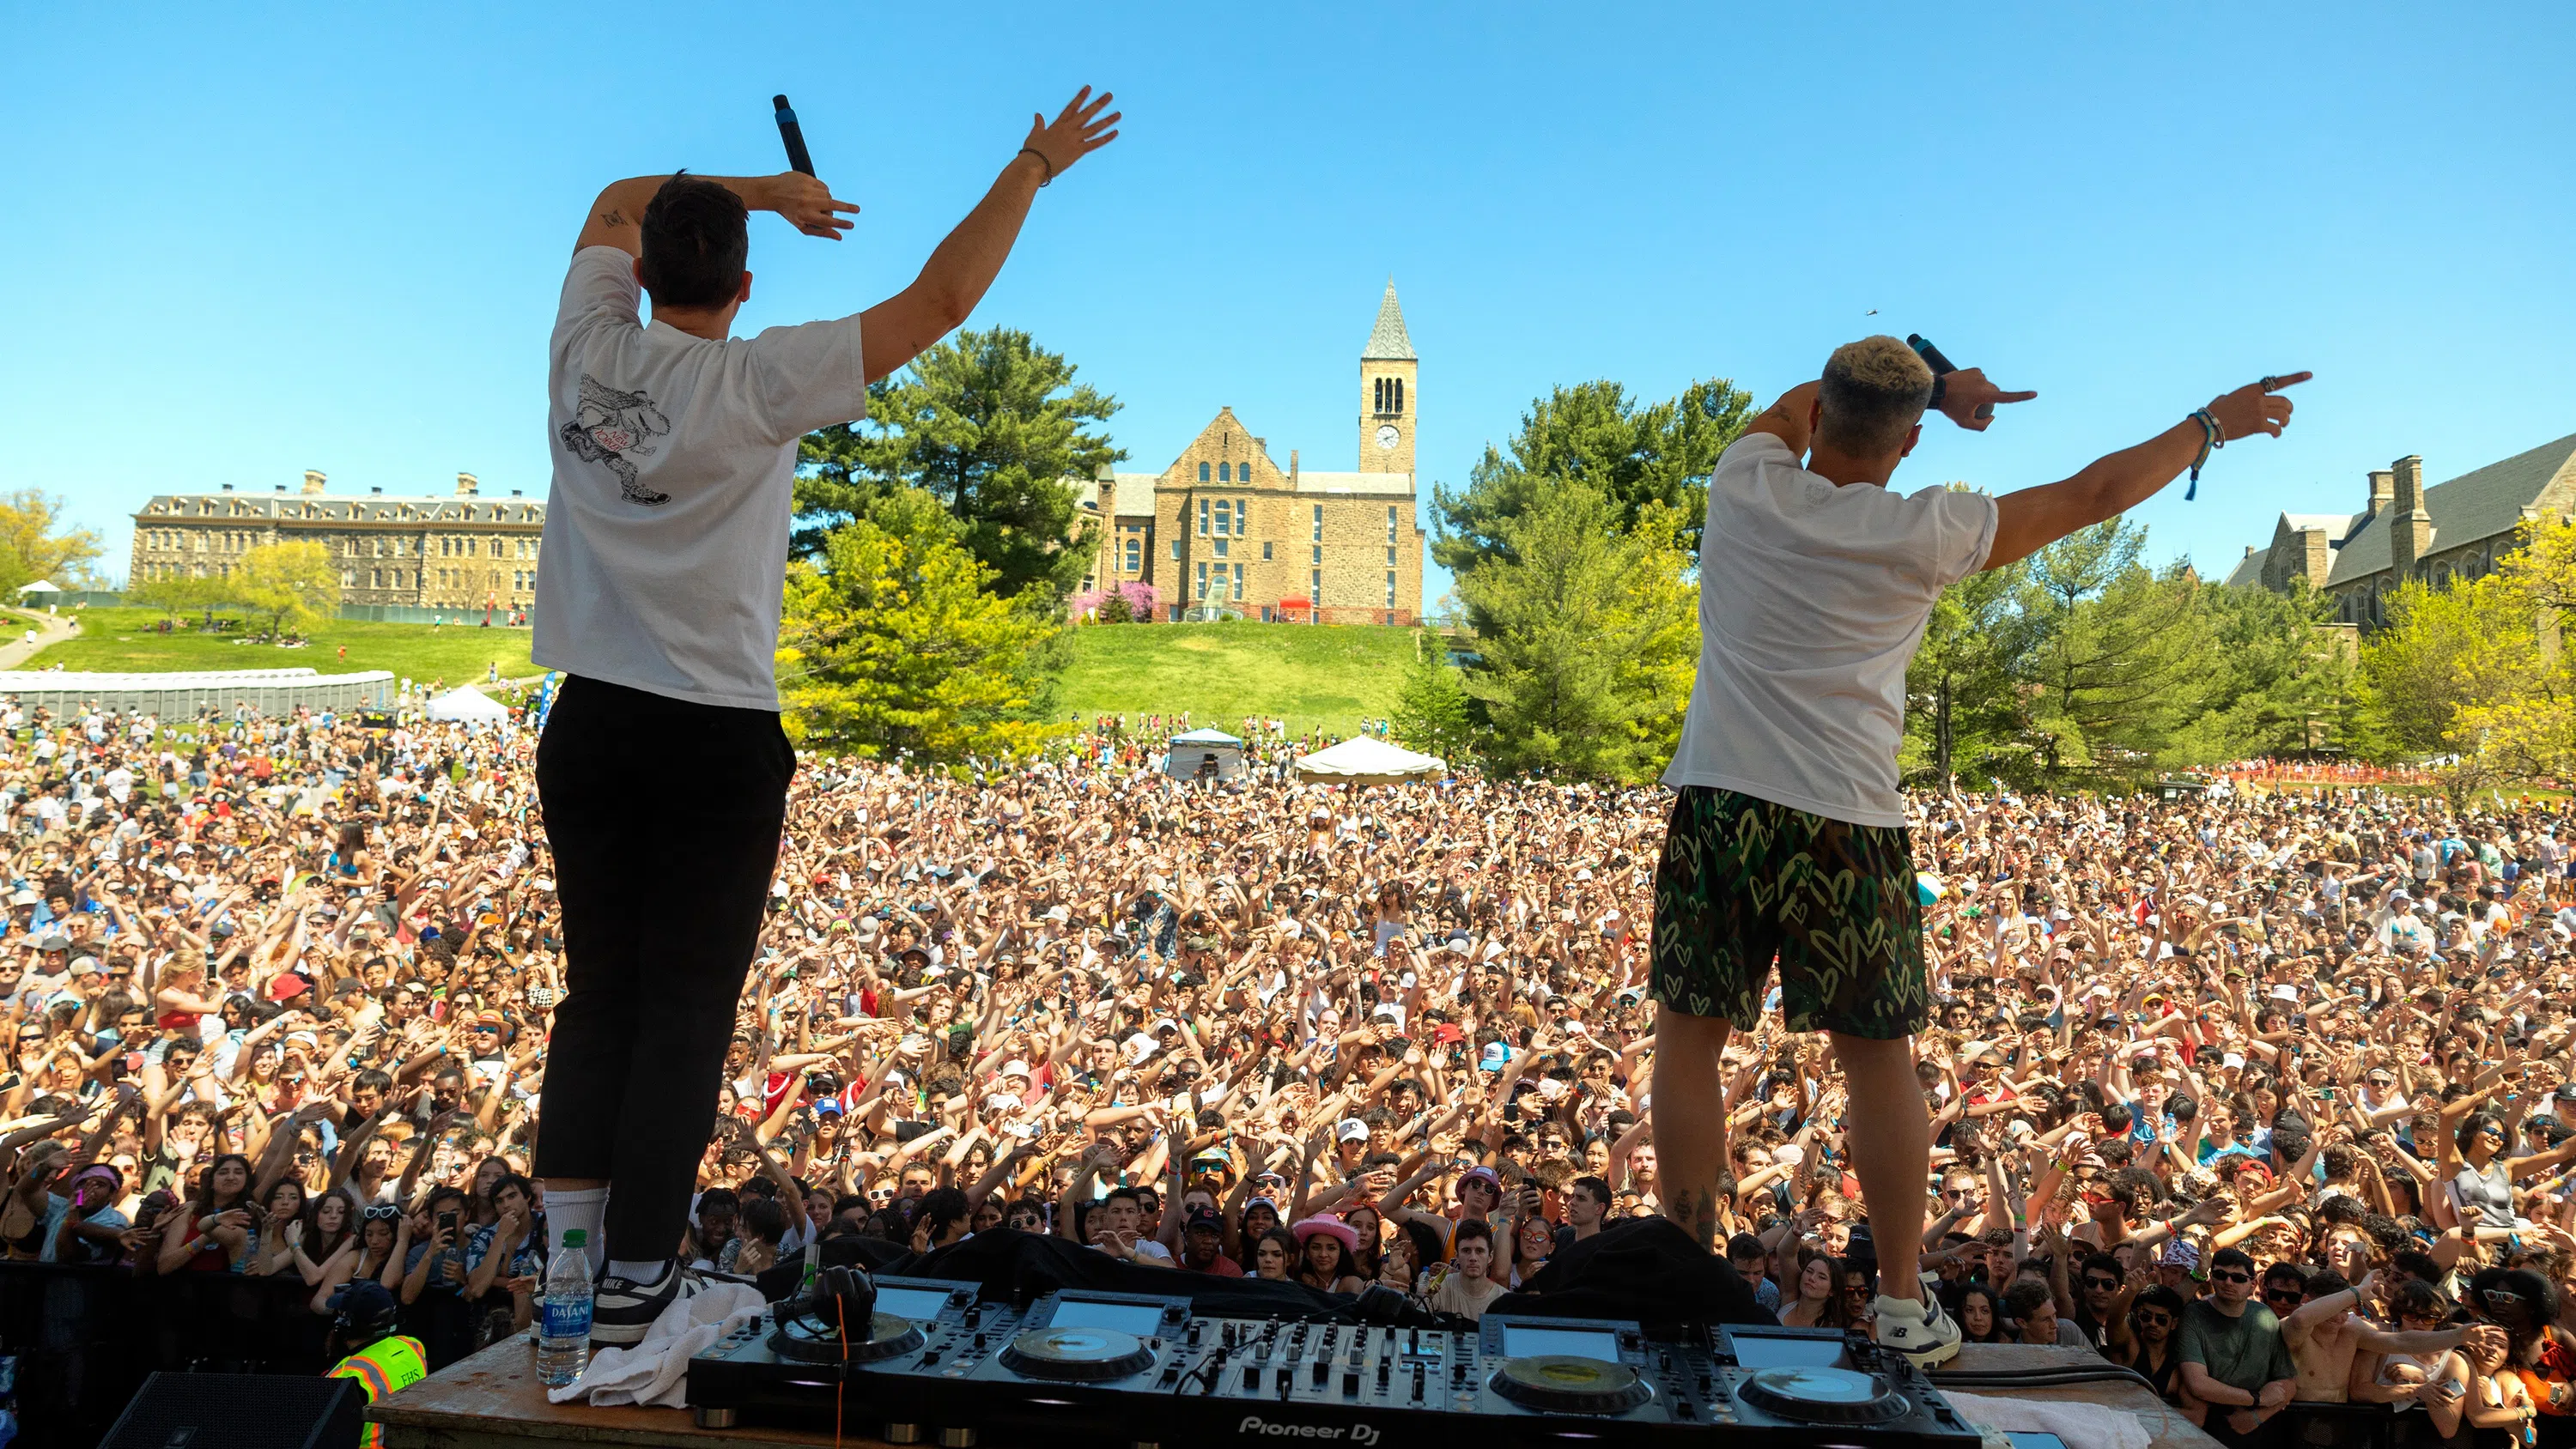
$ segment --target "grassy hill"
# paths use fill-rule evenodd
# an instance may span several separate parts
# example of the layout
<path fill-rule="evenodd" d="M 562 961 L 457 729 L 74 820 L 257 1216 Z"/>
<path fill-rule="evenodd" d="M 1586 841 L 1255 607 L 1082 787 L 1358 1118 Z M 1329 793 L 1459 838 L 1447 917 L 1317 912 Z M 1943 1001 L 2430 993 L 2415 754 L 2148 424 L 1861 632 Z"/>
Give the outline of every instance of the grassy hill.
<path fill-rule="evenodd" d="M 19 668 L 43 669 L 59 663 L 71 671 L 141 672 L 309 667 L 326 674 L 382 669 L 419 682 L 442 681 L 450 685 L 485 680 L 488 665 L 497 661 L 503 678 L 530 674 L 529 630 L 328 620 L 314 627 L 308 647 L 289 649 L 240 640 L 238 635 L 183 631 L 167 634 L 153 632 L 165 615 L 145 608 L 93 608 L 80 612 L 81 634 L 43 650 Z"/>
<path fill-rule="evenodd" d="M 1226 622 L 1220 623 L 1087 626 L 1074 631 L 1073 660 L 1060 681 L 1059 709 L 1086 717 L 1102 713 L 1190 713 L 1193 723 L 1237 730 L 1246 715 L 1284 718 L 1293 733 L 1318 725 L 1337 736 L 1354 733 L 1363 718 L 1382 718 L 1390 712 L 1415 648 L 1413 629 L 1387 626 L 1328 626 Z"/>
<path fill-rule="evenodd" d="M 1337 737 L 1356 732 L 1362 719 L 1388 715 L 1414 652 L 1414 629 L 1383 626 L 1312 626 L 1230 622 L 1083 627 L 1075 632 L 1058 695 L 1059 714 L 1190 714 L 1193 722 L 1235 729 L 1247 715 L 1283 717 L 1294 732 L 1319 725 Z M 416 681 L 479 682 L 495 660 L 504 678 L 532 674 L 525 629 L 330 621 L 315 627 L 309 648 L 282 649 L 224 634 L 154 632 L 162 613 L 137 607 L 83 610 L 81 635 L 43 650 L 21 668 L 114 672 L 310 667 L 327 674 L 381 668 Z"/>

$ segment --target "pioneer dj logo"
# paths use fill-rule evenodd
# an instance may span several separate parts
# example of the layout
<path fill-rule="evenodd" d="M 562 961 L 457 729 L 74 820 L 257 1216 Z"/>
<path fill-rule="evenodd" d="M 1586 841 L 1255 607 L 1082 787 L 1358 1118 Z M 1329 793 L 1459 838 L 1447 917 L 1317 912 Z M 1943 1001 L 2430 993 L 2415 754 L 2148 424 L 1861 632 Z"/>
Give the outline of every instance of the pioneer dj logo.
<path fill-rule="evenodd" d="M 1337 1441 L 1359 1446 L 1375 1445 L 1379 1440 L 1381 1431 L 1364 1423 L 1345 1426 L 1282 1423 L 1266 1420 L 1257 1415 L 1246 1415 L 1238 1427 L 1238 1434 L 1305 1440 Z"/>

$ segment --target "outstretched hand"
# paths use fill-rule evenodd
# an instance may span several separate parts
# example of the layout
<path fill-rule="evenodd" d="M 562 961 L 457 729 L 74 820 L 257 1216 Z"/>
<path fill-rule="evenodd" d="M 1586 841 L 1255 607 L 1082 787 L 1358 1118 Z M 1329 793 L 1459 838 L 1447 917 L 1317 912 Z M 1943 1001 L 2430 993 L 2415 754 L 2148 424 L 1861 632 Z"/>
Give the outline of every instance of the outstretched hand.
<path fill-rule="evenodd" d="M 2313 377 L 2312 372 L 2302 371 L 2264 378 L 2214 399 L 2206 409 L 2222 428 L 2226 441 L 2233 441 L 2259 432 L 2276 438 L 2282 433 L 2293 412 L 2292 401 L 2276 393 Z"/>
<path fill-rule="evenodd" d="M 769 179 L 766 204 L 806 235 L 838 240 L 854 225 L 838 213 L 859 213 L 860 207 L 833 197 L 829 186 L 812 176 L 790 170 Z"/>
<path fill-rule="evenodd" d="M 1116 139 L 1121 112 L 1103 113 L 1114 97 L 1106 90 L 1093 100 L 1086 84 L 1050 124 L 1041 113 L 1033 114 L 1033 124 L 1023 146 L 1044 161 L 1049 182 L 1079 160 Z"/>
<path fill-rule="evenodd" d="M 1998 404 L 2026 401 L 2037 397 L 2036 391 L 2004 391 L 1989 381 L 1979 368 L 1965 368 L 1946 373 L 1940 412 L 1962 428 L 1973 431 L 1984 431 L 1993 423 L 1993 407 Z"/>

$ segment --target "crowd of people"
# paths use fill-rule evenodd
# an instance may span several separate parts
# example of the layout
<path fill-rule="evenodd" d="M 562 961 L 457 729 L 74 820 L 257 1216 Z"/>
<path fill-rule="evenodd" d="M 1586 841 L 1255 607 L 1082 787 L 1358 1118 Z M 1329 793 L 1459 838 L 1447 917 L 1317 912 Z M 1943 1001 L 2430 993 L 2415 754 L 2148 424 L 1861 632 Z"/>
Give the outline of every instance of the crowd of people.
<path fill-rule="evenodd" d="M 1669 794 L 1522 779 L 1341 790 L 1259 767 L 1216 787 L 1159 775 L 1141 723 L 1103 721 L 1049 761 L 979 774 L 804 759 L 681 1254 L 707 1271 L 751 1275 L 847 1234 L 928 1250 L 998 1227 L 1061 1235 L 1134 1262 L 1353 1293 L 1376 1284 L 1469 1317 L 1609 1222 L 1658 1211 L 1645 921 Z M 1937 1009 L 1916 1050 L 1934 1135 L 1926 1261 L 1970 1340 L 2084 1344 L 2148 1377 L 2222 1440 L 2259 1439 L 2295 1404 L 2395 1418 L 2426 1441 L 2576 1440 L 2576 957 L 2564 805 L 2254 789 L 2179 799 L 1922 794 L 1910 799 Z M 543 1125 L 548 1019 L 565 981 L 550 865 L 530 768 L 536 733 L 305 715 L 173 723 L 94 710 L 64 719 L 9 708 L 0 815 L 9 864 L 0 982 L 18 1053 L 0 1091 L 0 1239 L 15 1259 L 275 1278 L 322 1319 L 347 1283 L 381 1282 L 437 1367 L 528 1324 L 548 1241 L 528 1155 Z M 1843 1158 L 1848 1099 L 1824 1038 L 1779 1031 L 1775 1024 L 1729 1046 L 1727 1255 L 1787 1324 L 1865 1328 L 1876 1284 L 1866 1206 Z M 1252 728 L 1254 762 L 1286 758 L 1285 731 Z"/>

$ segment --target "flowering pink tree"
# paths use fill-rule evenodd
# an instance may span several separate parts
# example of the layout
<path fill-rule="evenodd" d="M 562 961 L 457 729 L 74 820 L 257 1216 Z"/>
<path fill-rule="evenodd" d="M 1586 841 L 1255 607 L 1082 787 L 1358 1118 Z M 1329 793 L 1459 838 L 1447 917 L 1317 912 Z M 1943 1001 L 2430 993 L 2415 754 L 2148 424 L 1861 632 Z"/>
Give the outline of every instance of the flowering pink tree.
<path fill-rule="evenodd" d="M 1158 590 L 1150 584 L 1138 580 L 1115 585 L 1112 589 L 1078 592 L 1070 601 L 1073 617 L 1079 622 L 1115 623 L 1120 622 L 1151 622 L 1160 617 L 1160 598 Z"/>

